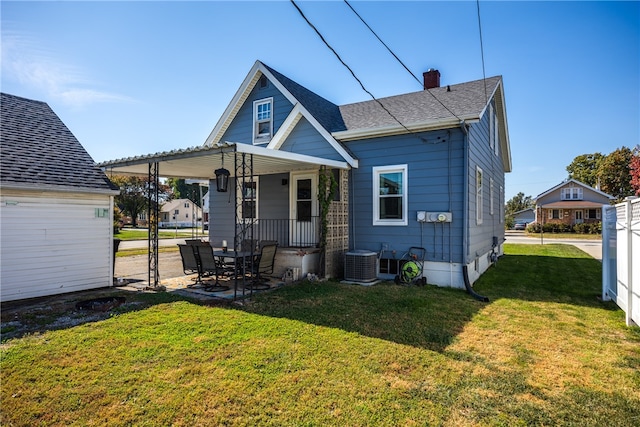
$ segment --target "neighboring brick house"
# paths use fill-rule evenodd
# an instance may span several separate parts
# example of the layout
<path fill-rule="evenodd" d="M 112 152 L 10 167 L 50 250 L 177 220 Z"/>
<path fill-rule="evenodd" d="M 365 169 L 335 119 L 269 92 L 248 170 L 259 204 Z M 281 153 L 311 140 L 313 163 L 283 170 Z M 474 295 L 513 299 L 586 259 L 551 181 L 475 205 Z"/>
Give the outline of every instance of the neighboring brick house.
<path fill-rule="evenodd" d="M 535 200 L 535 222 L 543 224 L 552 223 L 560 223 L 569 225 L 573 225 L 581 223 L 594 223 L 601 222 L 602 214 L 602 206 L 610 204 L 614 197 L 590 186 L 576 180 L 571 179 L 561 183 L 537 196 Z"/>

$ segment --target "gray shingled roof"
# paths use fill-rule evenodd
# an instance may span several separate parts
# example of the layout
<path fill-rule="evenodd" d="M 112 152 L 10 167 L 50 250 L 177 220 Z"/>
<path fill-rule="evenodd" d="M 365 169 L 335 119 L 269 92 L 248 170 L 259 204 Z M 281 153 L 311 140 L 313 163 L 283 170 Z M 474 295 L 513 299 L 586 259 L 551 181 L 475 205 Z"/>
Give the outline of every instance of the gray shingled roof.
<path fill-rule="evenodd" d="M 410 126 L 454 118 L 453 112 L 458 118 L 464 119 L 469 117 L 478 118 L 488 103 L 487 97 L 491 97 L 501 80 L 500 76 L 458 84 L 378 99 L 389 112 L 385 111 L 376 100 L 371 100 L 338 106 L 334 104 L 285 76 L 263 63 L 263 64 L 278 80 L 319 122 L 329 132 L 372 130 L 389 126 L 398 126 L 396 119 L 406 126 Z"/>
<path fill-rule="evenodd" d="M 403 125 L 408 126 L 453 118 L 452 112 L 460 118 L 473 116 L 478 117 L 488 103 L 487 97 L 491 97 L 501 77 L 492 77 L 486 79 L 486 93 L 484 80 L 480 80 L 437 88 L 378 99 Z M 373 100 L 339 106 L 341 115 L 348 130 L 371 129 L 394 125 L 399 125 L 397 121 L 375 101 Z M 443 103 L 451 112 L 444 108 Z"/>
<path fill-rule="evenodd" d="M 307 110 L 324 128 L 330 132 L 341 131 L 346 130 L 346 128 L 338 106 L 313 92 L 292 80 L 263 63 L 262 63 L 278 80 Z"/>
<path fill-rule="evenodd" d="M 113 193 L 117 188 L 95 164 L 93 160 L 76 138 L 46 103 L 2 93 L 0 103 L 0 185 L 10 187 L 51 189 L 56 187 L 62 189 L 76 188 L 80 191 Z"/>

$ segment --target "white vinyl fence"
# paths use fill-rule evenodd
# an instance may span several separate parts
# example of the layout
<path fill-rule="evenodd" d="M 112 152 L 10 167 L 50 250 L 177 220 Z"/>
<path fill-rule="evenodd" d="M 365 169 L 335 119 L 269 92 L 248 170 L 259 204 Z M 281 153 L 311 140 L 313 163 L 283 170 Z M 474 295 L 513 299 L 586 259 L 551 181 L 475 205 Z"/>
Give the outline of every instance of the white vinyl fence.
<path fill-rule="evenodd" d="M 603 258 L 603 283 L 602 296 L 603 300 L 613 300 L 626 314 L 626 322 L 627 326 L 640 325 L 640 197 L 635 199 L 627 200 L 614 206 L 603 206 L 603 240 L 602 244 Z"/>

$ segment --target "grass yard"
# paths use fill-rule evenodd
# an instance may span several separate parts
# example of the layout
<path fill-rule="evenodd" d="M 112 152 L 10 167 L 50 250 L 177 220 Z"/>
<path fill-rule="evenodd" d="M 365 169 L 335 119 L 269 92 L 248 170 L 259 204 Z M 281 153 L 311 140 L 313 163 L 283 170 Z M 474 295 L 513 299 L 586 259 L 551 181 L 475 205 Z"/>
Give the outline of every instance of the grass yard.
<path fill-rule="evenodd" d="M 118 233 L 114 234 L 114 238 L 127 241 L 128 240 L 144 240 L 148 239 L 148 232 L 146 229 L 138 230 L 139 229 L 123 228 Z M 162 239 L 167 238 L 167 239 L 176 238 L 192 238 L 192 233 L 191 229 L 187 230 L 183 230 L 179 229 L 177 231 L 173 229 L 160 229 L 158 232 L 158 237 Z M 201 232 L 199 237 L 203 237 L 202 236 Z"/>
<path fill-rule="evenodd" d="M 454 426 L 640 426 L 640 328 L 626 328 L 623 313 L 612 304 L 600 301 L 601 264 L 571 245 L 506 245 L 506 255 L 474 285 L 477 292 L 490 298 L 490 303 L 479 302 L 460 290 L 426 287 L 401 287 L 390 283 L 368 287 L 330 283 L 307 282 L 259 295 L 248 306 L 206 306 L 187 301 L 159 302 L 146 308 L 120 311 L 109 319 L 6 341 L 1 347 L 1 424 L 31 426 L 107 425 L 166 426 L 224 425 L 233 426 L 420 426 L 431 425 Z"/>

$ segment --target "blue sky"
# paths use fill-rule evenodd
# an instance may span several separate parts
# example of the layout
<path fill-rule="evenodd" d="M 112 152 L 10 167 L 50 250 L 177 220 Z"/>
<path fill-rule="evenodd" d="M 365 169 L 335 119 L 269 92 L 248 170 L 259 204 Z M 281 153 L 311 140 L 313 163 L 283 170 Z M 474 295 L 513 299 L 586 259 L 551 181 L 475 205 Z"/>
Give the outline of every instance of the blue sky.
<path fill-rule="evenodd" d="M 48 102 L 96 161 L 202 145 L 256 59 L 261 61 L 338 105 L 371 99 L 307 25 L 289 1 L 178 2 L 1 2 L 2 92 Z M 534 197 L 567 177 L 566 167 L 577 155 L 596 152 L 607 154 L 622 146 L 633 147 L 640 142 L 640 2 L 492 2 L 480 1 L 480 10 L 486 76 L 503 75 L 514 171 L 507 175 L 506 200 L 521 192 Z M 440 69 L 442 86 L 483 78 L 483 73 L 476 1 L 350 2 L 357 11 L 418 78 L 429 68 Z M 342 1 L 304 2 L 297 3 L 376 98 L 421 90 L 421 86 L 382 46 Z"/>

